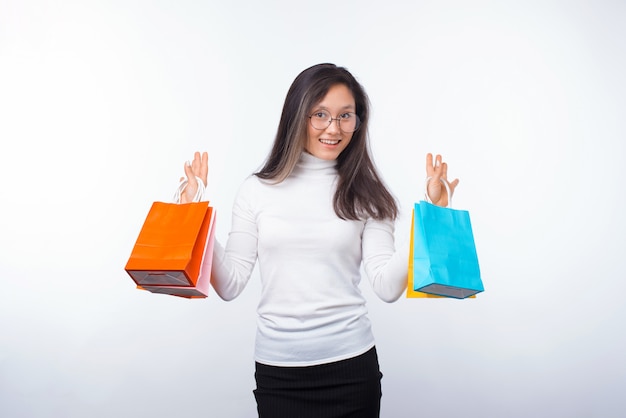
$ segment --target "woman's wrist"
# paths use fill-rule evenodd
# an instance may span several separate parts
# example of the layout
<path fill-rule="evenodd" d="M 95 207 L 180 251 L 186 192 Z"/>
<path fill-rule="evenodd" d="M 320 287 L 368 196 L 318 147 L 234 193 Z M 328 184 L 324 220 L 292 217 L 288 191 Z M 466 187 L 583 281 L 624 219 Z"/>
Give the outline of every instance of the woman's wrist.
<path fill-rule="evenodd" d="M 189 202 L 185 191 L 188 185 L 188 180 L 186 179 L 181 180 L 174 195 L 173 200 L 176 203 L 183 203 L 198 202 L 202 200 L 204 195 L 205 189 L 204 182 L 200 178 L 196 176 L 197 187 L 196 192 L 193 198 Z"/>

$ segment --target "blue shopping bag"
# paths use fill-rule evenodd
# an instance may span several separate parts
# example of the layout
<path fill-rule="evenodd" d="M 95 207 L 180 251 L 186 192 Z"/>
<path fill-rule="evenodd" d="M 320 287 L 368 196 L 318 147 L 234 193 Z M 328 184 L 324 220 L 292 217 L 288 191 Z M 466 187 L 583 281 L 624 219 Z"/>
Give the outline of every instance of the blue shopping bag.
<path fill-rule="evenodd" d="M 413 291 L 440 296 L 463 299 L 484 291 L 469 213 L 468 211 L 442 207 L 423 201 L 415 203 L 412 236 L 413 246 L 412 257 Z"/>

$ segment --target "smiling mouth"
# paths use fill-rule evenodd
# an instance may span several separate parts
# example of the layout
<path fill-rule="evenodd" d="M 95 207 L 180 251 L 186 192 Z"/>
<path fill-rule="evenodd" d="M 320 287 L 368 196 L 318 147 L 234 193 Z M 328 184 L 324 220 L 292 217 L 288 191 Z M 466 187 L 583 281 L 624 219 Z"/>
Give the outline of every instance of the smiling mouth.
<path fill-rule="evenodd" d="M 337 140 L 319 139 L 320 142 L 327 145 L 337 145 L 337 144 L 342 141 L 338 139 L 339 140 Z"/>

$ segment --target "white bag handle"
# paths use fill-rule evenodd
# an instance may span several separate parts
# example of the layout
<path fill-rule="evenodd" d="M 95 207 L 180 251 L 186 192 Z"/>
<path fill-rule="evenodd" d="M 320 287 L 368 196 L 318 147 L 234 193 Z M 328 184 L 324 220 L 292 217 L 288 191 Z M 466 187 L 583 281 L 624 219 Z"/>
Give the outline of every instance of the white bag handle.
<path fill-rule="evenodd" d="M 196 176 L 197 184 L 198 182 L 198 187 L 195 195 L 191 202 L 200 202 L 204 196 L 205 188 L 204 182 L 200 178 Z M 181 196 L 184 190 L 188 183 L 188 179 L 183 179 L 179 184 L 174 195 L 173 200 L 176 203 L 181 203 Z"/>
<path fill-rule="evenodd" d="M 448 197 L 448 205 L 445 207 L 451 207 L 452 197 L 452 196 L 448 182 L 443 179 L 441 176 L 440 181 L 444 184 Z M 425 187 L 425 198 L 428 203 L 433 203 L 428 194 L 428 184 L 432 177 L 428 177 L 426 178 Z"/>

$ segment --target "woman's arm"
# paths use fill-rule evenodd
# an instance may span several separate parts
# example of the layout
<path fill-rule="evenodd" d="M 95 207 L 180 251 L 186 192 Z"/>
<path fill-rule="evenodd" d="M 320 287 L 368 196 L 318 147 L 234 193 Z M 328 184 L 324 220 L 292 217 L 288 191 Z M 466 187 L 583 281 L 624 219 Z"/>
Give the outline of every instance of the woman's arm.
<path fill-rule="evenodd" d="M 366 223 L 362 239 L 363 260 L 365 271 L 375 293 L 383 300 L 387 302 L 395 302 L 403 293 L 407 286 L 409 247 L 405 242 L 396 249 L 394 239 L 394 223 L 390 221 L 379 221 L 370 219 Z M 428 178 L 427 193 L 433 203 L 440 206 L 448 206 L 449 200 L 459 182 L 458 178 L 449 183 L 447 176 L 447 163 L 443 162 L 441 155 L 437 155 L 433 161 L 433 154 L 428 153 L 426 160 L 426 170 Z M 445 191 L 445 187 L 442 181 L 447 182 L 450 192 L 450 197 Z"/>
<path fill-rule="evenodd" d="M 374 291 L 380 299 L 386 302 L 394 302 L 401 296 L 406 289 L 408 276 L 408 245 L 396 249 L 394 241 L 394 223 L 390 220 L 383 221 L 367 219 L 362 238 L 362 251 L 363 263 L 366 275 Z"/>
<path fill-rule="evenodd" d="M 252 273 L 257 257 L 257 245 L 256 224 L 250 210 L 244 193 L 240 191 L 233 207 L 233 213 L 231 230 L 225 248 L 216 240 L 214 244 L 211 279 L 211 283 L 217 294 L 224 300 L 231 300 L 238 296 L 244 289 Z M 195 152 L 193 160 L 185 163 L 184 168 L 187 182 L 180 194 L 180 203 L 188 203 L 193 201 L 199 186 L 198 179 L 207 184 L 208 168 L 208 153 Z M 186 179 L 181 177 L 181 181 Z"/>
<path fill-rule="evenodd" d="M 248 283 L 256 262 L 258 251 L 258 235 L 256 221 L 248 200 L 247 186 L 250 184 L 248 180 L 239 190 L 233 207 L 231 228 L 225 248 L 216 241 L 214 249 L 211 279 L 211 284 L 221 298 L 225 300 L 232 300 L 240 294 Z"/>

